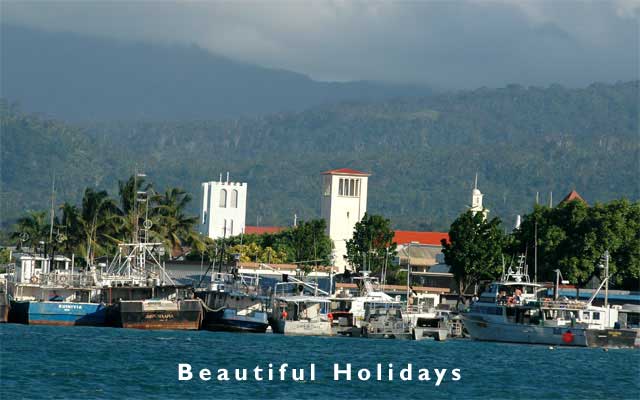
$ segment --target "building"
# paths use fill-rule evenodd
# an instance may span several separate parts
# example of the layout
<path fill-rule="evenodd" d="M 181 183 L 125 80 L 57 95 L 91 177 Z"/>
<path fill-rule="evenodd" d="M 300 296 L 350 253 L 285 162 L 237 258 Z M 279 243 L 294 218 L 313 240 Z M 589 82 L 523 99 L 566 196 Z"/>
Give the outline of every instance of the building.
<path fill-rule="evenodd" d="M 244 232 L 245 228 L 245 223 L 247 203 L 247 183 L 229 182 L 229 178 L 227 173 L 227 180 L 222 182 L 222 174 L 219 181 L 202 182 L 202 202 L 200 228 L 200 233 L 214 239 L 238 235 Z"/>
<path fill-rule="evenodd" d="M 483 195 L 478 188 L 478 177 L 476 173 L 474 189 L 472 191 L 472 201 L 470 209 L 474 215 L 479 212 L 483 213 L 485 220 L 490 210 L 483 208 Z"/>
<path fill-rule="evenodd" d="M 346 242 L 352 238 L 355 224 L 361 220 L 366 212 L 368 179 L 370 174 L 350 169 L 344 168 L 327 171 L 322 173 L 322 185 L 321 216 L 326 222 L 326 232 L 333 242 L 334 248 L 332 256 L 334 261 L 334 265 L 338 267 L 341 274 L 347 268 L 346 253 Z"/>
<path fill-rule="evenodd" d="M 582 202 L 586 205 L 588 205 L 587 203 L 576 190 L 572 190 L 558 205 L 560 205 L 574 201 Z"/>
<path fill-rule="evenodd" d="M 444 255 L 442 252 L 442 240 L 449 241 L 449 235 L 445 232 L 432 232 L 402 231 L 395 231 L 394 241 L 397 246 L 397 255 L 395 263 L 405 269 L 409 265 L 411 269 L 411 281 L 412 285 L 440 288 L 448 288 L 452 291 L 456 289 L 453 275 L 450 271 L 449 266 L 445 264 Z"/>

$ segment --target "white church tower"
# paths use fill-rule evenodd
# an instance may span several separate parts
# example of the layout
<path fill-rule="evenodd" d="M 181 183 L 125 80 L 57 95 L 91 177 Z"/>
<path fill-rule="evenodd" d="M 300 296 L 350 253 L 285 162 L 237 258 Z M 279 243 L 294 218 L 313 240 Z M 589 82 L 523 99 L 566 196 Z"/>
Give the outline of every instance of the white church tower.
<path fill-rule="evenodd" d="M 472 201 L 470 209 L 474 215 L 479 212 L 483 213 L 485 220 L 489 212 L 489 209 L 484 209 L 483 204 L 483 195 L 478 188 L 478 176 L 476 172 L 474 188 L 472 191 Z"/>
<path fill-rule="evenodd" d="M 328 236 L 332 239 L 334 247 L 333 253 L 334 265 L 338 267 L 341 274 L 346 269 L 347 263 L 344 257 L 346 253 L 346 242 L 352 238 L 355 224 L 361 220 L 366 212 L 367 202 L 367 187 L 369 174 L 345 168 L 327 171 L 322 173 L 322 189 L 321 216 L 326 222 Z"/>
<path fill-rule="evenodd" d="M 226 181 L 222 181 L 222 173 L 219 181 L 202 182 L 202 202 L 200 228 L 200 233 L 214 239 L 239 235 L 244 232 L 247 202 L 247 183 L 229 182 L 229 175 L 228 172 Z"/>

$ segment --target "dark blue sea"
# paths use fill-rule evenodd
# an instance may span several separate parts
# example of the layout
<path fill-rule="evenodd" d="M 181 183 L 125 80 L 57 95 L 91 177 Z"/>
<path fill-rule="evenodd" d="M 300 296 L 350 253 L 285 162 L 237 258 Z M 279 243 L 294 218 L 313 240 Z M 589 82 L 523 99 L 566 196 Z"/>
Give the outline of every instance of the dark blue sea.
<path fill-rule="evenodd" d="M 247 334 L 169 331 L 144 331 L 107 328 L 30 326 L 5 324 L 0 327 L 0 399 L 33 399 L 100 398 L 127 399 L 388 399 L 577 399 L 638 399 L 640 395 L 640 350 L 612 350 L 567 348 L 475 342 L 468 340 L 452 340 L 447 342 L 288 337 L 271 334 Z M 333 381 L 334 362 L 344 369 L 349 362 L 352 369 L 352 380 Z M 194 377 L 191 381 L 178 381 L 178 363 L 190 363 Z M 290 368 L 306 368 L 306 381 L 292 381 Z M 248 369 L 248 381 L 235 381 L 233 368 Z M 217 372 L 221 368 L 230 370 L 231 381 L 217 381 Z M 211 370 L 213 380 L 201 381 L 197 375 L 202 367 Z M 412 380 L 402 380 L 399 373 L 412 363 Z M 372 375 L 368 381 L 358 381 L 357 371 L 366 368 Z M 287 362 L 286 381 L 279 381 L 279 366 Z M 431 380 L 418 380 L 418 370 L 428 370 Z M 262 381 L 255 381 L 255 367 L 263 368 Z M 311 362 L 316 366 L 315 382 L 310 380 L 309 372 Z M 378 362 L 383 366 L 383 380 L 376 380 Z M 273 382 L 266 379 L 269 362 L 273 367 Z M 445 378 L 436 387 L 436 368 Z M 459 369 L 460 380 L 453 381 L 452 369 Z M 388 380 L 388 364 L 392 364 L 392 381 Z"/>

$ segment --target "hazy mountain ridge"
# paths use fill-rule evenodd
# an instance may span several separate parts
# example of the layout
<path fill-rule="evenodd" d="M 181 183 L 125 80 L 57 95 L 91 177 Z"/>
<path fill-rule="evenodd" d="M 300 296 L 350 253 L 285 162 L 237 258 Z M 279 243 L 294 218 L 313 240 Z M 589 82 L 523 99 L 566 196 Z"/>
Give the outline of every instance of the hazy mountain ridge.
<path fill-rule="evenodd" d="M 218 121 L 106 123 L 75 127 L 43 121 L 33 122 L 31 116 L 16 117 L 15 109 L 3 117 L 2 175 L 3 197 L 11 199 L 3 213 L 9 221 L 25 208 L 46 208 L 52 168 L 64 175 L 58 178 L 71 198 L 78 198 L 83 187 L 89 183 L 114 191 L 116 178 L 124 179 L 138 165 L 161 188 L 167 185 L 184 187 L 199 198 L 200 184 L 230 170 L 232 180 L 249 182 L 248 224 L 254 224 L 260 215 L 261 224 L 289 224 L 295 212 L 302 220 L 319 216 L 320 171 L 338 167 L 350 167 L 371 172 L 369 191 L 369 210 L 389 216 L 397 227 L 408 229 L 444 229 L 469 202 L 473 178 L 477 171 L 486 206 L 511 225 L 516 214 L 529 211 L 538 191 L 542 202 L 549 202 L 549 191 L 553 191 L 554 204 L 575 187 L 590 203 L 624 197 L 640 199 L 637 177 L 640 149 L 638 139 L 638 81 L 610 85 L 595 84 L 583 89 L 510 87 L 444 94 L 424 99 L 406 99 L 375 103 L 344 103 L 296 113 L 282 113 L 254 118 L 227 119 Z M 61 131 L 83 144 L 72 146 L 62 158 L 63 147 L 45 154 L 47 137 L 59 136 Z M 51 167 L 43 172 L 39 159 L 51 157 Z M 17 134 L 23 139 L 3 145 Z M 192 205 L 194 213 L 200 207 L 197 200 Z"/>
<path fill-rule="evenodd" d="M 75 121 L 144 120 L 178 120 L 211 119 L 260 115 L 284 111 L 299 111 L 313 106 L 345 100 L 374 100 L 402 96 L 428 96 L 432 91 L 425 87 L 386 84 L 371 82 L 317 82 L 304 75 L 291 71 L 272 69 L 235 61 L 209 52 L 198 47 L 121 41 L 69 33 L 47 32 L 3 23 L 0 27 L 2 66 L 0 76 L 3 97 L 19 102 L 25 110 L 39 112 L 56 118 Z"/>

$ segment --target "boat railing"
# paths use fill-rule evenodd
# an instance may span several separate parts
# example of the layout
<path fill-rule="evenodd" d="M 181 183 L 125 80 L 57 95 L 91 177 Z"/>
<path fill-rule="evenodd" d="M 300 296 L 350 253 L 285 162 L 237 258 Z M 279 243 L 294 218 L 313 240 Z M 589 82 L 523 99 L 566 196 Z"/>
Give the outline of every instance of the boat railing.
<path fill-rule="evenodd" d="M 424 304 L 421 304 L 417 305 L 411 305 L 406 308 L 406 312 L 409 313 L 435 313 L 436 309 L 432 306 L 431 306 Z"/>
<path fill-rule="evenodd" d="M 562 309 L 579 310 L 583 310 L 588 308 L 588 304 L 584 302 L 580 301 L 572 300 L 557 300 L 546 299 L 535 302 L 537 306 L 547 309 Z"/>

